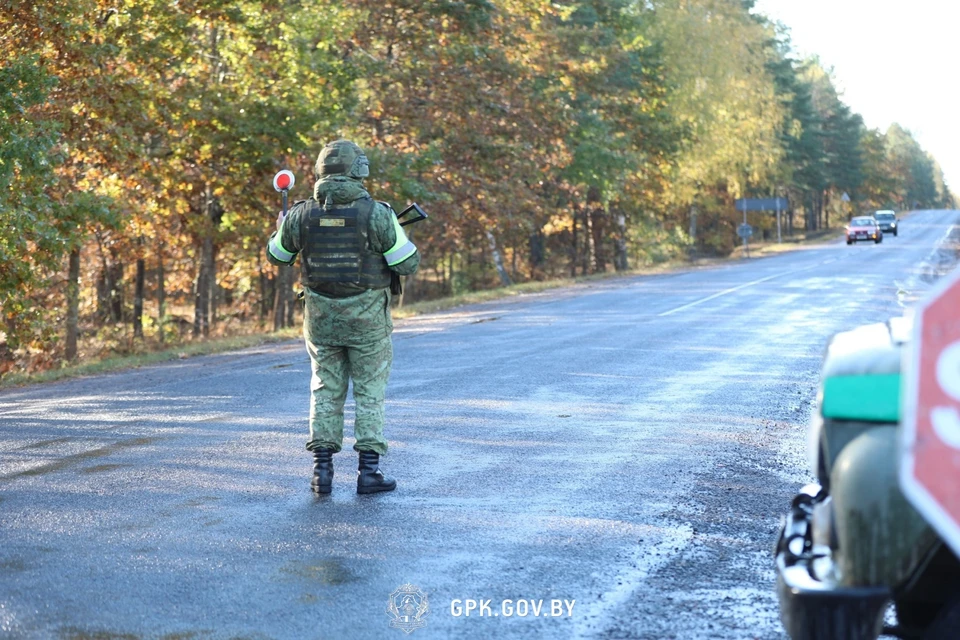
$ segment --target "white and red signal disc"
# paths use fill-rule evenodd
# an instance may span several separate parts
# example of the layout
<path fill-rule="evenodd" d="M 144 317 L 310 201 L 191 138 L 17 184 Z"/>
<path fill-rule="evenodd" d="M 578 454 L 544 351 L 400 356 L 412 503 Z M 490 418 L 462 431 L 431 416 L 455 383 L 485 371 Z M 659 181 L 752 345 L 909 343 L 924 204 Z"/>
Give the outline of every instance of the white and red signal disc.
<path fill-rule="evenodd" d="M 273 180 L 273 185 L 276 191 L 280 192 L 291 189 L 295 184 L 295 175 L 289 170 L 280 170 L 275 176 Z"/>

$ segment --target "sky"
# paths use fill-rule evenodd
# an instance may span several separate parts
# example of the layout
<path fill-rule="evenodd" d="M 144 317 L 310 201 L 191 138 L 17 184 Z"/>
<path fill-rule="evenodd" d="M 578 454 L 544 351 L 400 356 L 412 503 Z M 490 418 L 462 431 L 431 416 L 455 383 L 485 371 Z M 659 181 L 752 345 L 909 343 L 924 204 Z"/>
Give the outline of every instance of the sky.
<path fill-rule="evenodd" d="M 789 27 L 794 48 L 799 55 L 818 55 L 826 68 L 833 68 L 836 83 L 844 101 L 855 111 L 862 115 L 867 126 L 885 131 L 895 121 L 912 132 L 923 147 L 937 159 L 953 192 L 960 193 L 960 101 L 955 99 L 960 84 L 956 80 L 960 55 L 960 2 L 953 0 L 757 0 L 755 10 Z"/>

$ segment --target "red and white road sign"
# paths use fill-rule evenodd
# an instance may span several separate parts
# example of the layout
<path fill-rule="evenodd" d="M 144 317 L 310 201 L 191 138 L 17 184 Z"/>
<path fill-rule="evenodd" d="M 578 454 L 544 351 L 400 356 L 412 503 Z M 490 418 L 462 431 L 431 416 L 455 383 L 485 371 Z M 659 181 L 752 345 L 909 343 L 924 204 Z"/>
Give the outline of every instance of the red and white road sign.
<path fill-rule="evenodd" d="M 917 307 L 913 337 L 904 360 L 904 382 L 902 412 L 902 449 L 900 465 L 900 484 L 908 499 L 956 553 L 960 556 L 960 270 L 957 270 Z"/>
<path fill-rule="evenodd" d="M 291 189 L 295 184 L 295 175 L 289 170 L 280 170 L 275 176 L 273 180 L 273 185 L 276 191 L 280 192 Z"/>

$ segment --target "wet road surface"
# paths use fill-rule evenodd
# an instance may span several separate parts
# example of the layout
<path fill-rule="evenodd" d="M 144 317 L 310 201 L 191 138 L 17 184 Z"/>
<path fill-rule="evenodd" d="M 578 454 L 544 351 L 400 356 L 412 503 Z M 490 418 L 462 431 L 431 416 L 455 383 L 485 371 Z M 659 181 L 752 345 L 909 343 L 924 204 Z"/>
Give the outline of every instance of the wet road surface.
<path fill-rule="evenodd" d="M 926 288 L 934 247 L 960 219 L 959 212 L 917 212 L 903 222 L 900 237 L 848 247 L 841 242 L 715 268 L 601 282 L 454 310 L 396 323 L 394 372 L 386 405 L 391 452 L 382 467 L 400 483 L 395 494 L 356 496 L 352 439 L 337 457 L 333 495 L 316 499 L 308 489 L 311 459 L 305 451 L 308 361 L 301 343 L 280 344 L 109 375 L 0 392 L 0 638 L 402 638 L 386 609 L 389 595 L 406 582 L 420 588 L 430 600 L 414 638 L 780 638 L 771 555 L 780 516 L 798 487 L 810 479 L 805 462 L 805 425 L 811 409 L 823 346 L 832 332 L 897 315 L 901 304 Z M 466 599 L 490 601 L 483 617 L 451 614 Z"/>

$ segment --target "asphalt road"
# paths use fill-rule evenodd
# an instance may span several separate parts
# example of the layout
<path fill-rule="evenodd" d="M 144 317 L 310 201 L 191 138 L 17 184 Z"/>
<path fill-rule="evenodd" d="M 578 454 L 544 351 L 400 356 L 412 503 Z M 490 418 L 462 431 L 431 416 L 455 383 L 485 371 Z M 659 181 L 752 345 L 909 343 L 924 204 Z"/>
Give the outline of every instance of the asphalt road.
<path fill-rule="evenodd" d="M 352 439 L 336 458 L 334 493 L 320 500 L 309 493 L 310 456 L 305 452 L 308 361 L 301 343 L 281 344 L 108 375 L 0 392 L 0 636 L 16 638 L 402 638 L 386 610 L 389 595 L 406 582 L 422 589 L 430 605 L 414 638 L 782 638 L 773 589 L 772 550 L 780 517 L 798 486 L 810 479 L 805 462 L 805 426 L 812 406 L 823 345 L 833 332 L 900 313 L 900 303 L 926 288 L 935 245 L 960 218 L 960 212 L 917 212 L 880 245 L 836 243 L 715 268 L 600 282 L 415 318 L 396 324 L 394 369 L 387 409 L 391 453 L 382 464 L 400 483 L 394 494 L 356 496 Z M 485 615 L 454 616 L 450 607 L 468 599 L 489 600 Z M 538 617 L 521 600 L 546 601 Z"/>

